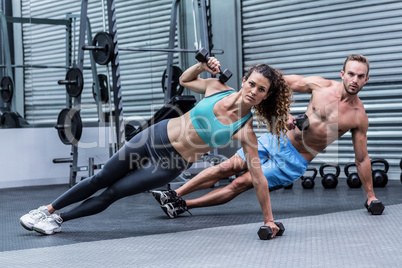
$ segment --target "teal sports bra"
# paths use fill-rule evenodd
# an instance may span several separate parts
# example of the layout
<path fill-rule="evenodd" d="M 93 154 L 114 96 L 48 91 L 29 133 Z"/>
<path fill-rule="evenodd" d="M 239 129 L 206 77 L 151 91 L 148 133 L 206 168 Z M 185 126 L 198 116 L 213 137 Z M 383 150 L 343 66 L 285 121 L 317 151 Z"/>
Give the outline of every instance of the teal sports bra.
<path fill-rule="evenodd" d="M 237 121 L 229 125 L 225 125 L 220 122 L 216 117 L 213 112 L 213 108 L 216 102 L 227 96 L 237 92 L 233 90 L 226 90 L 214 94 L 204 98 L 191 110 L 190 115 L 192 123 L 196 131 L 201 138 L 206 144 L 212 148 L 216 148 L 227 143 L 231 140 L 232 135 L 236 133 L 252 116 L 251 112 Z"/>

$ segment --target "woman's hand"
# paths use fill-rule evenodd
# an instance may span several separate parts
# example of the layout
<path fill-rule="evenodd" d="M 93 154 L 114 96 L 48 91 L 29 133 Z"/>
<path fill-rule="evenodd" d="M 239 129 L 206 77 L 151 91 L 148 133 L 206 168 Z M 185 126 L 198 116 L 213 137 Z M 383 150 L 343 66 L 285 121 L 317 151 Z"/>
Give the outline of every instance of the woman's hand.
<path fill-rule="evenodd" d="M 221 66 L 219 61 L 214 57 L 210 57 L 207 63 L 202 63 L 204 67 L 204 70 L 213 75 L 220 73 L 220 68 Z"/>

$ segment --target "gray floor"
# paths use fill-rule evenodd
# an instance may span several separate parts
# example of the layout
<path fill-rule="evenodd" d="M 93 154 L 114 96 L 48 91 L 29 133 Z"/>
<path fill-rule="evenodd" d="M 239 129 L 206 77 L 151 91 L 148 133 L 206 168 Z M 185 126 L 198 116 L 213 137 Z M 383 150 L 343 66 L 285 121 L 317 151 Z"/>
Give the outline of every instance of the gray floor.
<path fill-rule="evenodd" d="M 279 190 L 271 193 L 275 219 L 282 222 L 286 228 L 284 235 L 269 241 L 260 241 L 256 233 L 262 222 L 262 217 L 257 200 L 253 191 L 248 191 L 231 202 L 221 206 L 192 210 L 193 216 L 186 214 L 174 220 L 167 219 L 150 193 L 144 193 L 118 201 L 101 214 L 64 223 L 63 232 L 52 236 L 44 236 L 34 232 L 28 232 L 19 225 L 18 218 L 31 209 L 50 201 L 66 190 L 68 186 L 35 187 L 0 190 L 0 214 L 2 235 L 0 253 L 1 267 L 52 267 L 56 266 L 89 267 L 304 267 L 400 267 L 402 262 L 402 184 L 398 181 L 390 181 L 386 188 L 375 188 L 376 194 L 385 204 L 386 208 L 382 216 L 371 216 L 363 206 L 365 197 L 362 189 L 349 189 L 342 180 L 336 190 L 325 190 L 318 183 L 314 190 L 303 190 L 298 181 L 292 190 Z"/>

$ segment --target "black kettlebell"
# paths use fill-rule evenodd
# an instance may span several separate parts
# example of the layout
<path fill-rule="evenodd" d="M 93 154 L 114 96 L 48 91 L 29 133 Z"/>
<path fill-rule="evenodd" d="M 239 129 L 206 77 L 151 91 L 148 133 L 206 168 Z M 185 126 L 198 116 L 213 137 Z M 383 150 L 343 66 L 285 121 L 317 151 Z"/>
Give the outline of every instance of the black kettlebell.
<path fill-rule="evenodd" d="M 359 177 L 357 172 L 350 173 L 349 170 L 350 167 L 356 166 L 356 164 L 354 163 L 348 163 L 344 168 L 345 175 L 347 176 L 347 185 L 351 188 L 359 188 L 363 185 L 362 184 Z"/>
<path fill-rule="evenodd" d="M 400 165 L 399 163 L 400 166 L 401 171 L 402 169 L 402 160 L 401 158 Z M 401 184 L 402 182 L 402 171 L 400 176 Z"/>
<path fill-rule="evenodd" d="M 316 177 L 317 173 L 317 169 L 315 168 L 308 168 L 307 167 L 306 172 L 311 171 L 313 171 L 313 175 L 310 177 L 305 177 L 304 174 L 301 178 L 302 182 L 302 187 L 305 189 L 313 189 L 315 185 L 315 183 L 314 181 Z"/>
<path fill-rule="evenodd" d="M 372 171 L 373 187 L 385 187 L 388 181 L 388 178 L 387 173 L 389 169 L 389 163 L 384 159 L 373 159 L 372 161 L 371 159 Z M 377 164 L 375 163 L 380 163 L 384 165 L 384 169 L 383 170 L 379 169 L 373 170 L 373 164 Z"/>
<path fill-rule="evenodd" d="M 338 178 L 340 173 L 340 169 L 339 165 L 335 164 L 330 164 L 326 163 L 321 165 L 319 171 L 322 178 L 322 184 L 325 189 L 335 189 L 338 183 Z M 324 169 L 327 167 L 334 167 L 336 170 L 336 174 L 329 173 L 327 174 L 324 173 Z"/>
<path fill-rule="evenodd" d="M 293 183 L 290 184 L 284 187 L 284 189 L 285 189 L 289 190 L 293 188 Z"/>

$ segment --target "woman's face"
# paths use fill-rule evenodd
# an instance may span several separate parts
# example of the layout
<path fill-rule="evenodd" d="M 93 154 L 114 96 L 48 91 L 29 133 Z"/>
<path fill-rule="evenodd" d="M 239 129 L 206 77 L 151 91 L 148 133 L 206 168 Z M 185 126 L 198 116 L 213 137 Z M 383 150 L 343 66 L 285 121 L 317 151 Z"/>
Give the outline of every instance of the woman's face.
<path fill-rule="evenodd" d="M 242 95 L 245 102 L 248 103 L 253 106 L 258 104 L 262 101 L 266 99 L 272 93 L 268 91 L 271 85 L 269 80 L 261 74 L 257 72 L 252 72 L 248 79 L 246 81 L 245 77 L 243 77 L 242 88 Z"/>

